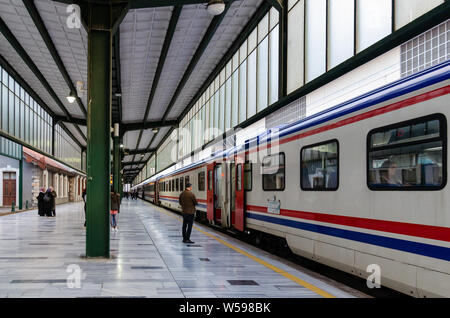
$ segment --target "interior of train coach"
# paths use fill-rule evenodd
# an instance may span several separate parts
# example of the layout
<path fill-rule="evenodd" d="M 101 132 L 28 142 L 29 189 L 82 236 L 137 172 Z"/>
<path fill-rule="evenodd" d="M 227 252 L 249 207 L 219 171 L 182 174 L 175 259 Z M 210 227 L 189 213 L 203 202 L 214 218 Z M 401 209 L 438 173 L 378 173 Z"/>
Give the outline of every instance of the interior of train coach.
<path fill-rule="evenodd" d="M 450 200 L 448 180 L 448 121 L 450 117 L 450 1 L 437 0 L 0 0 L 0 298 L 79 298 L 132 297 L 184 299 L 235 298 L 271 300 L 293 298 L 450 298 Z"/>

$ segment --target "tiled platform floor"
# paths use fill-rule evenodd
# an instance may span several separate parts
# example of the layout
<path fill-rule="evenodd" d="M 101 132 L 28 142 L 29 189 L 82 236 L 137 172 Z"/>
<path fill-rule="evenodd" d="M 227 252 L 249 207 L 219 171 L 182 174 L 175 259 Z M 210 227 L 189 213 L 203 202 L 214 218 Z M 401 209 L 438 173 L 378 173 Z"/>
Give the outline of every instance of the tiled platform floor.
<path fill-rule="evenodd" d="M 182 243 L 180 216 L 142 201 L 133 201 L 124 199 L 119 219 L 119 232 L 111 232 L 111 259 L 84 259 L 85 247 L 84 211 L 82 203 L 71 203 L 58 206 L 56 218 L 39 217 L 35 211 L 0 217 L 0 297 L 156 297 L 160 298 L 239 297 L 253 298 L 260 297 L 323 297 L 315 292 L 278 273 L 206 234 L 210 234 L 296 277 L 336 297 L 350 297 L 359 296 L 357 292 L 311 275 L 298 271 L 299 267 L 206 227 L 197 224 L 190 238 L 196 243 L 191 246 Z M 73 273 L 67 271 L 71 264 L 76 264 L 81 270 L 81 288 L 68 288 L 67 279 Z"/>

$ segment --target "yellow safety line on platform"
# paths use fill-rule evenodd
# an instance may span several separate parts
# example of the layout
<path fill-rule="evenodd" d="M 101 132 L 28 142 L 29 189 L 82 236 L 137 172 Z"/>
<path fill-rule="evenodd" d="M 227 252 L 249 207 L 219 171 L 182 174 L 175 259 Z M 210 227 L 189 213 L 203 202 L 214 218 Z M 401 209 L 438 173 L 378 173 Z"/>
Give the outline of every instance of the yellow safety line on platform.
<path fill-rule="evenodd" d="M 196 226 L 193 226 L 193 228 L 205 235 L 206 235 L 212 238 L 226 246 L 248 257 L 258 263 L 272 270 L 306 288 L 312 291 L 325 298 L 335 298 L 335 296 L 295 276 L 277 267 L 272 265 L 257 257 L 252 255 L 229 243 L 228 243 L 221 239 L 209 233 L 202 230 Z M 171 214 L 160 207 L 158 207 L 163 213 L 167 215 L 176 219 L 181 222 L 180 218 Z M 149 204 L 151 203 L 144 201 Z M 152 204 L 153 208 L 155 206 Z"/>

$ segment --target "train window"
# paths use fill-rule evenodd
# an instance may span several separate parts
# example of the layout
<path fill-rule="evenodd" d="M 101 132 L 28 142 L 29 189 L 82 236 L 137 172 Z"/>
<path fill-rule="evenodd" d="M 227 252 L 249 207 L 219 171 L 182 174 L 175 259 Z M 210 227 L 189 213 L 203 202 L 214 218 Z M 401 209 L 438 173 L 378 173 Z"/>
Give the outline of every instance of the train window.
<path fill-rule="evenodd" d="M 213 188 L 213 183 L 212 172 L 213 174 L 212 170 L 209 170 L 208 173 L 208 190 L 210 190 L 210 192 Z"/>
<path fill-rule="evenodd" d="M 339 182 L 339 147 L 337 139 L 307 146 L 302 148 L 301 153 L 300 168 L 300 183 L 302 190 L 309 191 L 333 191 L 337 190 Z"/>
<path fill-rule="evenodd" d="M 175 183 L 176 185 L 176 191 L 179 191 L 179 178 L 177 178 Z"/>
<path fill-rule="evenodd" d="M 372 190 L 440 190 L 446 185 L 446 160 L 447 146 L 446 117 L 440 113 L 372 130 L 367 137 L 367 185 Z"/>
<path fill-rule="evenodd" d="M 179 178 L 180 186 L 180 191 L 184 191 L 185 190 L 184 185 L 184 178 L 182 177 Z"/>
<path fill-rule="evenodd" d="M 247 161 L 244 165 L 244 190 L 247 191 L 251 191 L 252 189 L 252 163 L 248 162 Z"/>
<path fill-rule="evenodd" d="M 175 190 L 175 181 L 173 178 L 171 181 L 171 191 L 174 192 Z"/>
<path fill-rule="evenodd" d="M 204 191 L 205 189 L 205 172 L 203 171 L 198 173 L 198 190 L 200 191 Z"/>
<path fill-rule="evenodd" d="M 242 164 L 238 164 L 236 167 L 236 191 L 241 191 L 242 187 Z"/>
<path fill-rule="evenodd" d="M 285 187 L 285 153 L 279 153 L 279 154 L 267 156 L 263 158 L 262 165 L 262 169 L 263 191 L 283 191 Z"/>
<path fill-rule="evenodd" d="M 189 176 L 185 176 L 185 184 L 186 186 L 189 182 L 190 178 Z"/>

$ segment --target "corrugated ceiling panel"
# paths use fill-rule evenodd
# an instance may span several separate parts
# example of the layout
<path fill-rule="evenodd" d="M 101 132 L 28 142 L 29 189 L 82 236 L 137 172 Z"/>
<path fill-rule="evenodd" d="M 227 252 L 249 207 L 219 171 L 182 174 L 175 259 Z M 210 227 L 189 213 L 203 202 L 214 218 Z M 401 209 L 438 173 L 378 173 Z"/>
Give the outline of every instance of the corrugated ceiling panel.
<path fill-rule="evenodd" d="M 121 57 L 121 82 L 122 88 L 123 122 L 142 121 L 145 113 L 149 95 L 167 30 L 171 15 L 172 7 L 167 8 L 159 8 L 132 10 L 128 12 L 120 27 L 121 45 L 120 51 Z"/>
<path fill-rule="evenodd" d="M 156 90 L 148 120 L 156 120 L 161 119 L 189 63 L 197 48 L 213 17 L 205 9 L 205 5 L 188 5 L 183 6 L 173 38 L 166 59 L 157 89 Z"/>
<path fill-rule="evenodd" d="M 261 4 L 263 0 L 253 1 L 255 0 L 246 0 L 242 1 L 235 1 L 232 5 L 201 58 L 174 105 L 167 119 L 176 119 L 182 112 L 200 88 L 203 83 L 214 69 L 218 63 Z"/>

